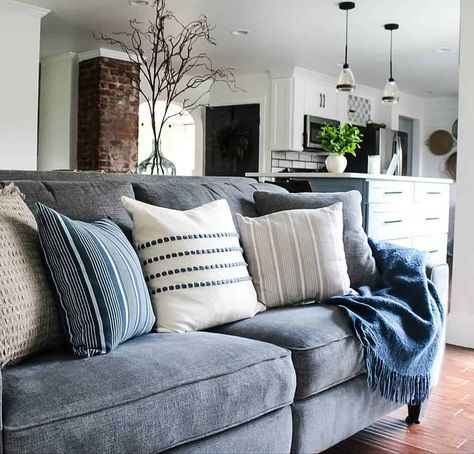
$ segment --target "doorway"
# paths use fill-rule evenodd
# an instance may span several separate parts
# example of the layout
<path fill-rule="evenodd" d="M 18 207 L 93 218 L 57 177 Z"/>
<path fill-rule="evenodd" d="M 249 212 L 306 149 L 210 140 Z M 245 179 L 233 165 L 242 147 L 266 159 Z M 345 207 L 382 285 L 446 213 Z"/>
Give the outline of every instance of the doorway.
<path fill-rule="evenodd" d="M 205 169 L 205 176 L 244 176 L 248 172 L 258 172 L 259 164 L 260 124 L 260 104 L 244 104 L 227 106 L 211 107 L 206 108 Z"/>

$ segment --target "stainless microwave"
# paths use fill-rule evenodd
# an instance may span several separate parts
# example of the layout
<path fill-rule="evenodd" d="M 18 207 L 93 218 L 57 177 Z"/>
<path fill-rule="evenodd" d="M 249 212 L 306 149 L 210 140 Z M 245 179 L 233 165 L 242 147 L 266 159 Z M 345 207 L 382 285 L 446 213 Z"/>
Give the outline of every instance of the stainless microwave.
<path fill-rule="evenodd" d="M 304 149 L 311 151 L 322 151 L 321 142 L 319 138 L 319 134 L 320 130 L 323 125 L 328 124 L 332 126 L 339 126 L 340 122 L 336 120 L 332 120 L 314 116 L 309 115 L 305 115 L 304 120 Z"/>

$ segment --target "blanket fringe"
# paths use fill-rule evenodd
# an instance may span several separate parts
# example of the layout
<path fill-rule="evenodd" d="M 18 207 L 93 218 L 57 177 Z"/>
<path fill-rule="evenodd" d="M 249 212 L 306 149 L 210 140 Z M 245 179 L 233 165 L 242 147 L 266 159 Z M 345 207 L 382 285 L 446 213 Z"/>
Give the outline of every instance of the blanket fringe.
<path fill-rule="evenodd" d="M 372 391 L 379 390 L 383 398 L 399 403 L 413 404 L 421 403 L 428 398 L 430 391 L 430 374 L 422 375 L 404 375 L 389 368 L 384 362 L 367 344 L 364 349 L 368 383 Z"/>

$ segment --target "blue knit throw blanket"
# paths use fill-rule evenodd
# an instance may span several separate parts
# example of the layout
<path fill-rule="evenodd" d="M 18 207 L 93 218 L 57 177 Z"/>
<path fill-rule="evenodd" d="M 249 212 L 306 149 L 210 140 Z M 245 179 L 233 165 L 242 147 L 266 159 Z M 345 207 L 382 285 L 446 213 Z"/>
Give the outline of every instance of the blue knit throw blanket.
<path fill-rule="evenodd" d="M 368 382 L 372 391 L 379 390 L 384 398 L 399 403 L 421 403 L 427 399 L 430 391 L 430 380 L 431 370 L 440 342 L 444 320 L 443 308 L 434 285 L 427 278 L 425 268 L 425 255 L 420 251 L 404 248 L 388 243 L 376 242 L 369 240 L 380 275 L 380 279 L 377 288 L 362 287 L 358 290 L 360 296 L 349 295 L 331 298 L 326 303 L 340 306 L 346 313 L 350 320 L 357 336 L 363 345 Z"/>

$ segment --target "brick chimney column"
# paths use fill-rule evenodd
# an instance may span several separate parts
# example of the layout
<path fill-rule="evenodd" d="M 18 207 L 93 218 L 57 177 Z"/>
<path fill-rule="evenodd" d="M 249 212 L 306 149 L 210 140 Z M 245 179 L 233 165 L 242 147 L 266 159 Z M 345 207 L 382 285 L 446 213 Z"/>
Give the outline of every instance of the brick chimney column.
<path fill-rule="evenodd" d="M 138 66 L 128 61 L 101 56 L 96 56 L 79 62 L 78 128 L 77 165 L 78 170 L 90 170 L 112 172 L 136 172 L 138 164 L 138 145 L 139 95 L 138 90 L 134 89 L 130 81 L 130 75 L 137 77 L 139 70 Z"/>

